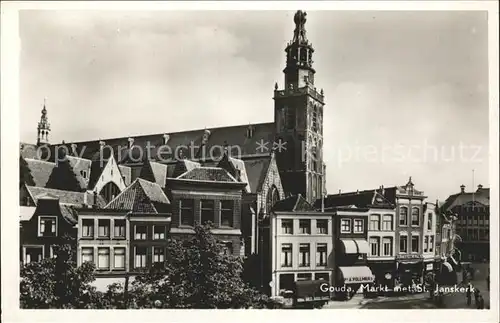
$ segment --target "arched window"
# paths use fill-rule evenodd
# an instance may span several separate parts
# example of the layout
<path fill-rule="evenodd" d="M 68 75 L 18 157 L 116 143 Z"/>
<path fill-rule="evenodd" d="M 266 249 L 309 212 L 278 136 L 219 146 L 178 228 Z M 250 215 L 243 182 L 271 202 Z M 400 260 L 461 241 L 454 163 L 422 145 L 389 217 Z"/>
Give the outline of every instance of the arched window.
<path fill-rule="evenodd" d="M 275 185 L 272 185 L 269 189 L 266 198 L 266 211 L 268 215 L 276 202 L 280 199 L 278 190 Z"/>
<path fill-rule="evenodd" d="M 407 226 L 408 224 L 408 208 L 406 207 L 402 207 L 400 208 L 399 221 L 401 226 Z"/>
<path fill-rule="evenodd" d="M 411 221 L 411 225 L 414 226 L 418 226 L 419 224 L 420 211 L 419 208 L 415 207 L 412 208 Z"/>
<path fill-rule="evenodd" d="M 317 132 L 318 130 L 318 107 L 314 105 L 312 109 L 312 131 Z"/>
<path fill-rule="evenodd" d="M 120 190 L 117 185 L 113 182 L 108 182 L 101 190 L 99 194 L 104 198 L 107 203 L 108 203 L 120 193 Z"/>

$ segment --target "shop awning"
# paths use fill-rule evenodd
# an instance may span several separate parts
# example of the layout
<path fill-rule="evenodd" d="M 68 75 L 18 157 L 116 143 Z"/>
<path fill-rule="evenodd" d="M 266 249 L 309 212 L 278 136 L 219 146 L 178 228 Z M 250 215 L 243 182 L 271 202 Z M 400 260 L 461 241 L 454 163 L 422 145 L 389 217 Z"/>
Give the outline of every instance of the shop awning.
<path fill-rule="evenodd" d="M 358 247 L 358 253 L 363 254 L 369 254 L 370 252 L 370 247 L 367 241 L 365 240 L 359 240 L 357 239 L 353 241 L 355 241 Z"/>
<path fill-rule="evenodd" d="M 453 268 L 451 264 L 448 262 L 444 262 L 443 265 L 444 266 L 448 269 L 449 272 L 453 272 Z"/>
<path fill-rule="evenodd" d="M 374 281 L 374 276 L 372 272 L 369 267 L 365 266 L 355 266 L 351 267 L 339 267 L 340 270 L 344 279 L 344 284 L 366 283 L 370 283 Z"/>
<path fill-rule="evenodd" d="M 358 249 L 357 245 L 354 240 L 350 239 L 341 239 L 342 242 L 344 246 L 345 252 L 347 254 L 356 254 L 358 253 Z"/>

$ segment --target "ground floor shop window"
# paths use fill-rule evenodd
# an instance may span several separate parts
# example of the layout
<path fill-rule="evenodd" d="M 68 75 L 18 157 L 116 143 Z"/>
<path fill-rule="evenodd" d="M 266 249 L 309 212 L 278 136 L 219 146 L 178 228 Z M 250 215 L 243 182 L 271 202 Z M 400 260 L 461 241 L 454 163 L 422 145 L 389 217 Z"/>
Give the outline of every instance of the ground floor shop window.
<path fill-rule="evenodd" d="M 297 275 L 297 280 L 299 281 L 308 280 L 312 280 L 312 273 L 300 273 L 298 274 Z"/>
<path fill-rule="evenodd" d="M 324 280 L 328 282 L 330 279 L 329 273 L 315 273 L 315 280 Z"/>
<path fill-rule="evenodd" d="M 294 286 L 294 280 L 295 282 L 294 274 L 280 274 L 279 277 L 279 284 L 280 294 L 284 292 L 289 290 L 293 290 Z"/>

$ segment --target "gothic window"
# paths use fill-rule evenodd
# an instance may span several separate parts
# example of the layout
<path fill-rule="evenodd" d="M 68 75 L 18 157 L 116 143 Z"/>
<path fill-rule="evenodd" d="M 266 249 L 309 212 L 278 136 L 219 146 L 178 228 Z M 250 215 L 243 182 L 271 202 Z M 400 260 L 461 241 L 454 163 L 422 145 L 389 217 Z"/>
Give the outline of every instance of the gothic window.
<path fill-rule="evenodd" d="M 317 106 L 313 106 L 312 109 L 312 121 L 311 125 L 312 131 L 317 132 L 318 130 L 318 108 Z"/>
<path fill-rule="evenodd" d="M 285 125 L 286 129 L 292 130 L 290 129 L 295 129 L 295 119 L 296 121 L 295 109 L 291 107 L 286 107 L 285 110 L 286 117 L 285 118 Z"/>
<path fill-rule="evenodd" d="M 318 156 L 318 144 L 316 139 L 313 139 L 312 142 L 311 147 L 311 151 L 312 161 L 311 159 L 313 171 L 318 172 L 318 163 L 319 165 Z"/>
<path fill-rule="evenodd" d="M 102 189 L 100 192 L 100 195 L 103 196 L 107 203 L 108 203 L 120 193 L 120 190 L 116 184 L 112 182 L 108 182 Z"/>
<path fill-rule="evenodd" d="M 277 189 L 275 185 L 274 185 L 270 187 L 266 197 L 266 209 L 268 214 L 269 214 L 271 209 L 278 200 L 280 199 L 278 190 Z"/>

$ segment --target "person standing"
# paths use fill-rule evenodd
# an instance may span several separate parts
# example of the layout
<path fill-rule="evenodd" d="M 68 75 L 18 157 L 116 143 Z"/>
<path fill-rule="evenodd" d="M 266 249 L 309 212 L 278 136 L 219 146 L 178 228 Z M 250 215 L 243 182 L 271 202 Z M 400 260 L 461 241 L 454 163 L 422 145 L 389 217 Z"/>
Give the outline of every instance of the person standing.
<path fill-rule="evenodd" d="M 471 284 L 468 284 L 466 292 L 467 306 L 470 306 L 471 304 L 472 290 L 471 292 L 472 286 Z"/>
<path fill-rule="evenodd" d="M 475 289 L 474 292 L 475 303 L 476 307 L 478 307 L 479 299 L 479 298 L 481 295 L 479 289 Z"/>
<path fill-rule="evenodd" d="M 479 309 L 484 309 L 484 300 L 482 296 L 483 295 L 479 295 L 477 298 L 476 304 L 476 308 Z"/>

